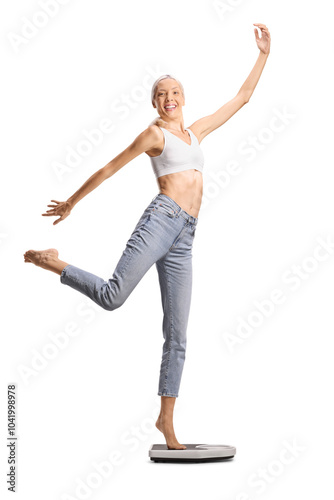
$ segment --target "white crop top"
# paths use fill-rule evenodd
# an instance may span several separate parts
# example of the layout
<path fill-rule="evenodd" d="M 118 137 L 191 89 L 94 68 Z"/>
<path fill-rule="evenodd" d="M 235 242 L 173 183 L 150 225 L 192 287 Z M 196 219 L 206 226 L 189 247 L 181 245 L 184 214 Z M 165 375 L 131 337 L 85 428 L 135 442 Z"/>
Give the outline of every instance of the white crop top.
<path fill-rule="evenodd" d="M 191 139 L 191 145 L 188 144 L 171 132 L 166 129 L 159 127 L 164 132 L 164 148 L 160 155 L 156 156 L 150 158 L 155 176 L 157 178 L 164 175 L 183 171 L 193 169 L 199 170 L 201 172 L 203 171 L 204 161 L 204 156 L 199 144 L 198 140 L 194 133 L 189 129 L 184 129 L 189 132 Z"/>

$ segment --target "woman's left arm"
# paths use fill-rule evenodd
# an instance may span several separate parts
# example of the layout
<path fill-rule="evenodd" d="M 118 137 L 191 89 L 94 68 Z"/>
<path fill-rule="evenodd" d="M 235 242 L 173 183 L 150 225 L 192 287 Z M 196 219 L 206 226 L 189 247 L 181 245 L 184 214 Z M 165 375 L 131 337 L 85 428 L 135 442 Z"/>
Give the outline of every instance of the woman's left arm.
<path fill-rule="evenodd" d="M 214 113 L 198 120 L 191 126 L 193 130 L 200 142 L 207 135 L 222 125 L 238 111 L 242 107 L 248 102 L 258 82 L 270 52 L 270 34 L 268 28 L 263 24 L 253 24 L 261 30 L 262 37 L 259 37 L 257 29 L 254 28 L 257 45 L 260 51 L 258 58 L 252 70 L 235 97 L 226 103 Z"/>

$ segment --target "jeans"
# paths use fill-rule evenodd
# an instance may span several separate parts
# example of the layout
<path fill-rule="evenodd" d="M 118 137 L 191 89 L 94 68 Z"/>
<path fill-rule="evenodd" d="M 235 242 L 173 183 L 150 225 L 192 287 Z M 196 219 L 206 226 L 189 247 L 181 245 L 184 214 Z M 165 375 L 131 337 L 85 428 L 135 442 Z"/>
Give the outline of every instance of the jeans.
<path fill-rule="evenodd" d="M 192 279 L 192 246 L 198 219 L 190 215 L 179 206 L 176 202 L 166 195 L 158 193 L 144 211 L 130 237 L 111 278 L 106 281 L 97 276 L 72 265 L 67 265 L 62 271 L 60 278 L 61 283 L 65 284 L 84 294 L 103 308 L 109 311 L 115 310 L 122 305 L 151 266 L 155 263 L 160 285 L 163 314 L 162 330 L 164 339 L 158 389 L 158 396 L 178 397 L 180 384 L 185 358 L 187 338 L 186 334 L 191 301 Z"/>

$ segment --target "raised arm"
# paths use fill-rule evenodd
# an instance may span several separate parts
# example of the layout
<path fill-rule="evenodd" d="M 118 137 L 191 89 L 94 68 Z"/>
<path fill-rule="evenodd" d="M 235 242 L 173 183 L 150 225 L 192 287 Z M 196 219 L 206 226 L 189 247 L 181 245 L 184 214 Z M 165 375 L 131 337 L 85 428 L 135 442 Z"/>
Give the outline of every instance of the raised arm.
<path fill-rule="evenodd" d="M 134 141 L 123 151 L 103 167 L 94 173 L 73 195 L 69 197 L 67 201 L 59 202 L 61 201 L 51 200 L 54 204 L 46 205 L 52 208 L 41 215 L 46 216 L 61 216 L 53 222 L 54 225 L 65 219 L 69 215 L 74 206 L 84 197 L 100 185 L 104 181 L 113 175 L 124 166 L 140 154 L 153 148 L 159 143 L 160 137 L 157 131 L 157 127 L 150 126 L 136 137 Z"/>
<path fill-rule="evenodd" d="M 240 89 L 236 96 L 226 103 L 215 112 L 198 120 L 191 125 L 191 128 L 198 138 L 199 142 L 210 133 L 221 126 L 229 119 L 242 107 L 248 102 L 258 82 L 270 52 L 270 34 L 267 27 L 263 24 L 253 24 L 261 30 L 262 35 L 260 39 L 257 29 L 254 27 L 256 42 L 260 51 L 258 58 L 252 70 Z"/>

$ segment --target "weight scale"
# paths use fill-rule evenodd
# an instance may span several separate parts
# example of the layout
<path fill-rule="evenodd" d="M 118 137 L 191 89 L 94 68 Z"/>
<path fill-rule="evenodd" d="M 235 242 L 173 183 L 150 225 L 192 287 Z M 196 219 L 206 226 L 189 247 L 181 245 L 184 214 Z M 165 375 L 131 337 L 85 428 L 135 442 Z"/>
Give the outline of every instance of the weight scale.
<path fill-rule="evenodd" d="M 185 444 L 186 450 L 168 449 L 166 444 L 153 444 L 149 450 L 149 456 L 152 461 L 157 462 L 189 463 L 210 462 L 222 461 L 233 458 L 236 453 L 236 448 L 231 446 L 223 445 L 193 444 Z"/>

